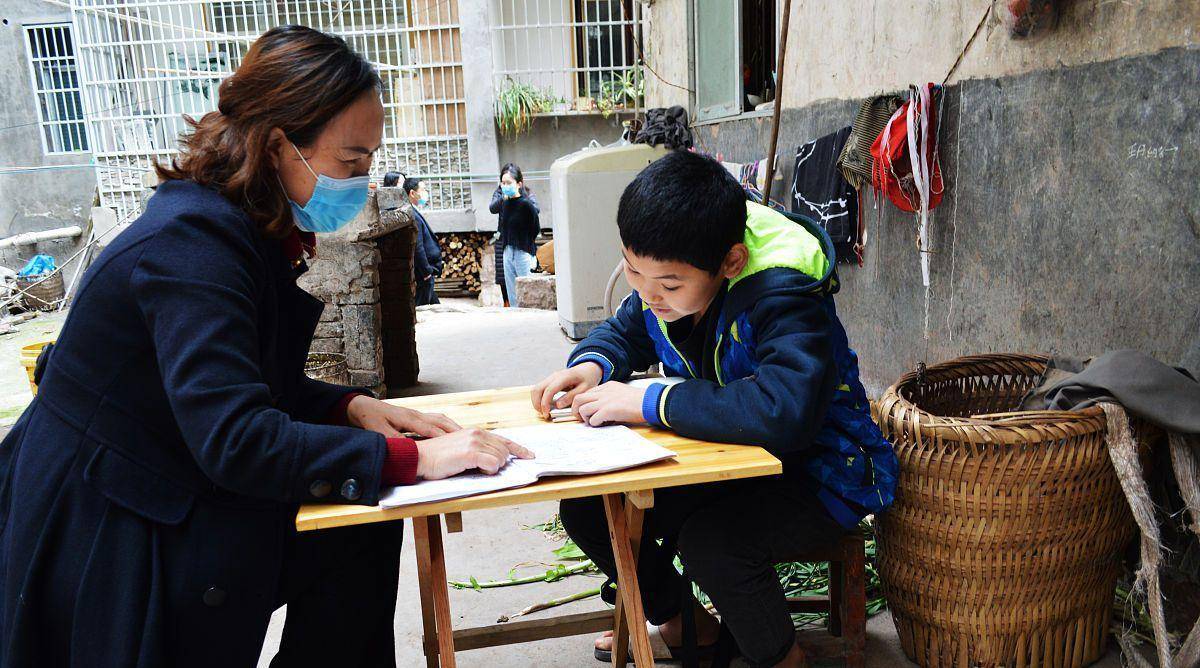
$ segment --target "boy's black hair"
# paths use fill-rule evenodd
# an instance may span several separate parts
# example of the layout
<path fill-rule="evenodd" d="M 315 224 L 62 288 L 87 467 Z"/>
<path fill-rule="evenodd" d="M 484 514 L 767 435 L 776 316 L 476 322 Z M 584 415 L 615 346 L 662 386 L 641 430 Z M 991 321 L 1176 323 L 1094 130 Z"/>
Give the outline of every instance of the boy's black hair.
<path fill-rule="evenodd" d="M 405 177 L 404 179 L 402 188 L 406 194 L 410 194 L 419 188 L 421 183 L 420 179 L 413 177 Z"/>
<path fill-rule="evenodd" d="M 622 243 L 632 253 L 662 261 L 681 261 L 716 275 L 729 249 L 744 240 L 747 213 L 745 192 L 736 179 L 717 160 L 687 151 L 674 151 L 644 168 L 625 189 L 620 199 L 617 218 Z"/>

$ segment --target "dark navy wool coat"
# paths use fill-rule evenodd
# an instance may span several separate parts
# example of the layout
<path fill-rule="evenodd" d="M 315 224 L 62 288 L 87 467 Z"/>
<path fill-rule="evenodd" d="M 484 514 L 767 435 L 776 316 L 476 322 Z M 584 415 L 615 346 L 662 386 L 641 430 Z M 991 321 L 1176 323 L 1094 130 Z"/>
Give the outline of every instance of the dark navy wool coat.
<path fill-rule="evenodd" d="M 317 424 L 348 390 L 306 378 L 302 366 L 323 305 L 295 285 L 296 274 L 277 240 L 265 239 L 245 213 L 215 192 L 189 181 L 162 183 L 143 215 L 108 247 L 85 275 L 75 303 L 48 361 L 37 396 L 0 447 L 0 664 L 7 668 L 62 665 L 115 666 L 220 665 L 226 643 L 260 639 L 277 600 L 283 551 L 293 534 L 296 505 L 308 501 L 377 504 L 386 439 L 363 430 Z"/>

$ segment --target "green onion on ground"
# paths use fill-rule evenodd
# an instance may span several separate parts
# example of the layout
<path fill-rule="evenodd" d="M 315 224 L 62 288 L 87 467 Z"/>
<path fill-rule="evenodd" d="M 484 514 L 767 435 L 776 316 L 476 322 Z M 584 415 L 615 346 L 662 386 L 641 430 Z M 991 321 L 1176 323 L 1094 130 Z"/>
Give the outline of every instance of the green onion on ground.
<path fill-rule="evenodd" d="M 518 578 L 515 572 L 520 565 L 510 570 L 508 579 L 481 581 L 472 575 L 465 581 L 449 581 L 449 585 L 457 589 L 482 590 L 543 582 L 554 582 L 578 575 L 597 575 L 599 571 L 574 542 L 565 536 L 560 517 L 556 514 L 545 522 L 525 528 L 543 532 L 553 539 L 563 538 L 564 544 L 552 551 L 558 561 L 542 573 Z M 828 568 L 823 564 L 806 562 L 776 564 L 776 572 L 787 596 L 814 596 L 827 595 L 829 590 Z M 876 549 L 873 526 L 865 521 L 861 527 L 866 539 L 866 562 L 867 614 L 872 616 L 886 609 L 886 602 L 882 595 L 875 557 Z M 500 622 L 539 611 L 598 596 L 601 589 L 597 587 L 532 605 L 511 615 L 501 616 Z M 822 623 L 828 614 L 793 614 L 793 620 L 797 627 Z M 711 609 L 711 601 L 699 588 L 695 588 L 697 599 Z M 676 567 L 681 568 L 677 558 Z"/>

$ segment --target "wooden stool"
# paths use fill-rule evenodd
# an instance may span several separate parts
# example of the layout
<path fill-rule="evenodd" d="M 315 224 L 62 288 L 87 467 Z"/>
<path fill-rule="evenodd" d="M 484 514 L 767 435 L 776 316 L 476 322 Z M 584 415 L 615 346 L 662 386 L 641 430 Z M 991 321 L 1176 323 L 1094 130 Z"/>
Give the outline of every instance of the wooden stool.
<path fill-rule="evenodd" d="M 802 644 L 810 660 L 844 659 L 846 668 L 862 668 L 865 664 L 866 597 L 865 586 L 865 553 L 864 540 L 861 534 L 853 533 L 843 537 L 836 543 L 825 549 L 788 555 L 786 562 L 828 562 L 830 586 L 828 596 L 788 597 L 788 606 L 791 613 L 828 613 L 828 637 L 814 643 L 807 638 Z M 717 657 L 712 664 L 713 668 L 728 666 L 732 657 L 719 646 Z M 733 637 L 724 637 L 719 645 L 733 643 Z M 722 633 L 728 636 L 728 631 L 723 626 Z"/>

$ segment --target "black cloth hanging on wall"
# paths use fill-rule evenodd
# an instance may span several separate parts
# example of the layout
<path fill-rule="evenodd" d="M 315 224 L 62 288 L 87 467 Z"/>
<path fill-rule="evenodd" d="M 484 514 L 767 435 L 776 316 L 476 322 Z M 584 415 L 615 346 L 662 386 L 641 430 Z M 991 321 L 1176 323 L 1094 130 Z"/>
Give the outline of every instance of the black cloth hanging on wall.
<path fill-rule="evenodd" d="M 844 177 L 835 164 L 851 132 L 851 127 L 847 126 L 841 130 L 803 144 L 797 150 L 793 175 L 791 212 L 805 215 L 824 227 L 833 242 L 839 262 L 856 262 L 861 264 L 862 237 L 859 214 L 859 193 Z"/>

